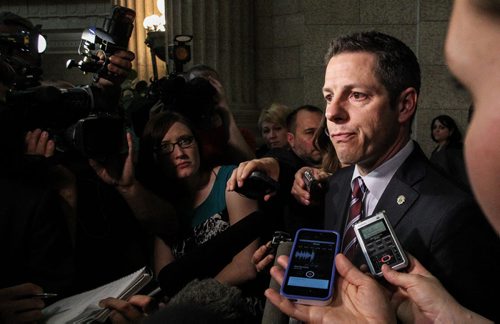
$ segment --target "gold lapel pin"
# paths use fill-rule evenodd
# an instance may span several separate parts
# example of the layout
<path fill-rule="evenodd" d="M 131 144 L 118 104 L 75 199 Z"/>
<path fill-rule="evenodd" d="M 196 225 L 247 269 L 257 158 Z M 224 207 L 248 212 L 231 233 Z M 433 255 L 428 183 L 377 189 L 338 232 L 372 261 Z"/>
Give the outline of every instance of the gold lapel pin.
<path fill-rule="evenodd" d="M 397 204 L 399 205 L 403 205 L 401 204 L 405 203 L 406 199 L 404 195 L 401 195 L 397 197 Z"/>

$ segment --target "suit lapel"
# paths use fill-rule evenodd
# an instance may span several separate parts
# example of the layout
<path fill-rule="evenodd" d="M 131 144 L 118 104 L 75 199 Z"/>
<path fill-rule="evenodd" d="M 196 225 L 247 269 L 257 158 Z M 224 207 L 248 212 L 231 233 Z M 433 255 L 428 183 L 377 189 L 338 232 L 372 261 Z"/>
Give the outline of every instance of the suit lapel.
<path fill-rule="evenodd" d="M 346 220 L 350 199 L 351 190 L 350 189 L 350 182 L 353 173 L 354 167 L 352 166 L 338 170 L 330 180 L 328 191 L 326 195 L 325 208 L 325 228 L 338 231 L 339 233 L 343 233 L 343 229 Z"/>
<path fill-rule="evenodd" d="M 416 142 L 415 147 L 413 151 L 403 163 L 394 175 L 383 194 L 374 211 L 376 212 L 385 210 L 388 217 L 392 225 L 396 226 L 419 197 L 420 193 L 417 189 L 417 184 L 422 181 L 426 173 L 426 169 L 427 159 Z"/>

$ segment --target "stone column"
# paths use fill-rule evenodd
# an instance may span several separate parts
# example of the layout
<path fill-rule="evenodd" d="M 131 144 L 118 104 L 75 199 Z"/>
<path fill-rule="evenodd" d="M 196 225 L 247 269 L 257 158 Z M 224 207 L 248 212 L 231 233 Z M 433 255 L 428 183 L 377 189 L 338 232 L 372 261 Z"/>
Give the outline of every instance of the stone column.
<path fill-rule="evenodd" d="M 168 43 L 172 45 L 175 35 L 183 34 L 194 35 L 191 44 L 192 60 L 185 66 L 184 71 L 194 65 L 203 63 L 212 67 L 219 72 L 232 110 L 239 125 L 255 130 L 258 113 L 255 106 L 256 100 L 254 74 L 255 76 L 254 47 L 254 6 L 252 0 L 166 0 L 167 24 Z"/>

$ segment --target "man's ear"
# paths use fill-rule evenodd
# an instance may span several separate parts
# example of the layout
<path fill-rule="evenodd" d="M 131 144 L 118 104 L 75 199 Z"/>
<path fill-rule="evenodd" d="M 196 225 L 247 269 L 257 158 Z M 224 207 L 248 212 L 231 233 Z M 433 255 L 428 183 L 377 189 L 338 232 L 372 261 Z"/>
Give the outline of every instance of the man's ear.
<path fill-rule="evenodd" d="M 290 132 L 287 132 L 287 140 L 290 147 L 293 148 L 294 146 L 294 134 Z"/>
<path fill-rule="evenodd" d="M 418 96 L 416 90 L 412 87 L 410 87 L 401 92 L 398 100 L 397 107 L 399 116 L 398 118 L 399 122 L 403 123 L 411 120 L 416 111 Z"/>

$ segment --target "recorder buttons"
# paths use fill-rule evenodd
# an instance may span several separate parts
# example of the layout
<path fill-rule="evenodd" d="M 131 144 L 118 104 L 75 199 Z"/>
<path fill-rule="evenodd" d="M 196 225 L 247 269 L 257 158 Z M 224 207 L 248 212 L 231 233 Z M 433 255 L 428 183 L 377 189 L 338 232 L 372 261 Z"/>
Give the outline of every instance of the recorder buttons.
<path fill-rule="evenodd" d="M 390 255 L 384 255 L 380 260 L 380 262 L 384 263 L 388 263 L 392 258 L 392 256 Z"/>

